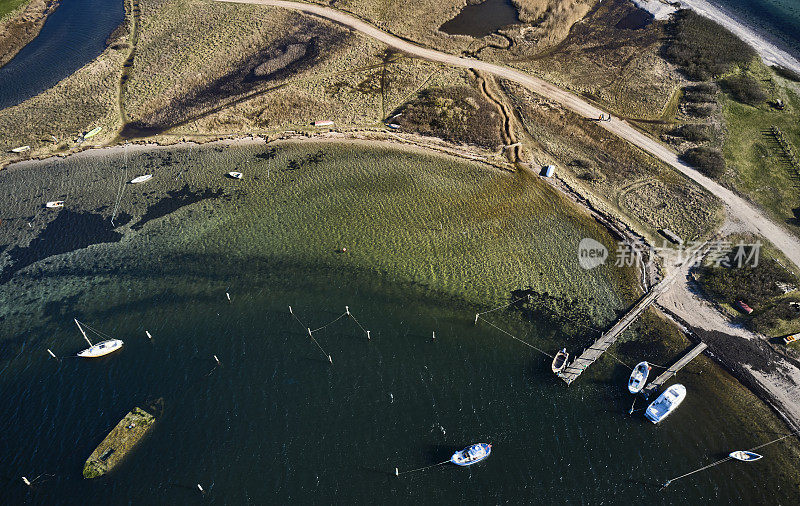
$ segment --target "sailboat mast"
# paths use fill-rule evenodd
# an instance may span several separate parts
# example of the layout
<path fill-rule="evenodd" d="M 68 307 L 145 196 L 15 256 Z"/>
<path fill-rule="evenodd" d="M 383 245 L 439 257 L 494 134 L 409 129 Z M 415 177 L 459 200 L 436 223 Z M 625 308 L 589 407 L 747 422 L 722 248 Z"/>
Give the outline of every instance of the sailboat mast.
<path fill-rule="evenodd" d="M 83 336 L 85 340 L 89 343 L 90 347 L 93 346 L 93 345 L 87 336 L 85 332 L 81 326 L 77 319 L 74 319 L 75 322 Z"/>

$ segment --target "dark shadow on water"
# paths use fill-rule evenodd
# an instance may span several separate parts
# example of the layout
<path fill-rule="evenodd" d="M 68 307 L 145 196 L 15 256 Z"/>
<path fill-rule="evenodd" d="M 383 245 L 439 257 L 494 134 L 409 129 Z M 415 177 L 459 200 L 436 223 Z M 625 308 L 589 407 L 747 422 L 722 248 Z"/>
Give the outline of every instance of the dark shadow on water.
<path fill-rule="evenodd" d="M 11 265 L 0 274 L 0 284 L 5 283 L 11 279 L 15 273 L 39 261 L 49 257 L 83 249 L 93 244 L 118 242 L 122 239 L 123 235 L 113 229 L 109 219 L 95 213 L 78 213 L 64 208 L 27 247 L 14 247 L 8 252 Z M 130 215 L 123 213 L 117 216 L 116 226 L 127 224 L 131 219 Z"/>
<path fill-rule="evenodd" d="M 187 184 L 179 190 L 167 191 L 168 197 L 162 199 L 150 206 L 138 222 L 131 227 L 134 230 L 139 230 L 147 223 L 151 221 L 168 215 L 186 206 L 191 205 L 204 200 L 215 199 L 219 198 L 225 195 L 224 189 L 217 190 L 213 190 L 209 188 L 204 190 L 192 191 Z"/>

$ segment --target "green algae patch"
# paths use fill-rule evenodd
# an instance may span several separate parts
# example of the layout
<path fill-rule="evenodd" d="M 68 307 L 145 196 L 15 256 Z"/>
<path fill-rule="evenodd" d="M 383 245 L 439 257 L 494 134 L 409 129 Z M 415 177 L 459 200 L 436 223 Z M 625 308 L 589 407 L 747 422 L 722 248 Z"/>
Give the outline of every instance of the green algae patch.
<path fill-rule="evenodd" d="M 95 450 L 87 460 L 83 469 L 83 477 L 87 479 L 96 478 L 105 474 L 110 471 L 129 453 L 144 436 L 153 425 L 156 419 L 154 415 L 136 406 L 117 424 Z"/>

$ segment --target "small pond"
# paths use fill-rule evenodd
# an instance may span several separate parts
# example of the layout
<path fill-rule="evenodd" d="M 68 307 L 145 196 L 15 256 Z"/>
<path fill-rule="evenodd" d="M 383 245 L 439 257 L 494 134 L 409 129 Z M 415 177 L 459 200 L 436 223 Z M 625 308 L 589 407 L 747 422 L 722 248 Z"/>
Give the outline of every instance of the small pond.
<path fill-rule="evenodd" d="M 447 34 L 456 35 L 466 35 L 476 37 L 483 37 L 491 34 L 506 26 L 520 23 L 517 10 L 510 0 L 487 0 L 479 4 L 473 5 L 466 5 L 457 16 L 443 24 L 439 29 Z"/>

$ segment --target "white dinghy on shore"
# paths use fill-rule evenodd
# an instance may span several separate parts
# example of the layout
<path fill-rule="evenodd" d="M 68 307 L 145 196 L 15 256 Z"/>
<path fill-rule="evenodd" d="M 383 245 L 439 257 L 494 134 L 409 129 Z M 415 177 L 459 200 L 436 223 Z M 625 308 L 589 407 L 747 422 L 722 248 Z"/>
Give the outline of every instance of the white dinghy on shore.
<path fill-rule="evenodd" d="M 144 174 L 146 175 L 139 176 L 135 178 L 130 181 L 131 184 L 137 184 L 142 183 L 148 181 L 153 178 L 153 174 Z"/>
<path fill-rule="evenodd" d="M 243 174 L 242 172 L 232 171 L 230 172 L 228 172 L 227 175 L 230 178 L 237 179 L 241 179 L 243 178 Z"/>
<path fill-rule="evenodd" d="M 50 201 L 45 204 L 46 209 L 47 208 L 60 208 L 64 206 L 64 201 Z"/>
<path fill-rule="evenodd" d="M 109 354 L 122 348 L 124 342 L 118 339 L 110 339 L 94 344 L 89 339 L 86 333 L 78 320 L 74 318 L 74 320 L 85 340 L 89 343 L 90 347 L 77 353 L 77 356 L 83 358 L 98 358 Z"/>

